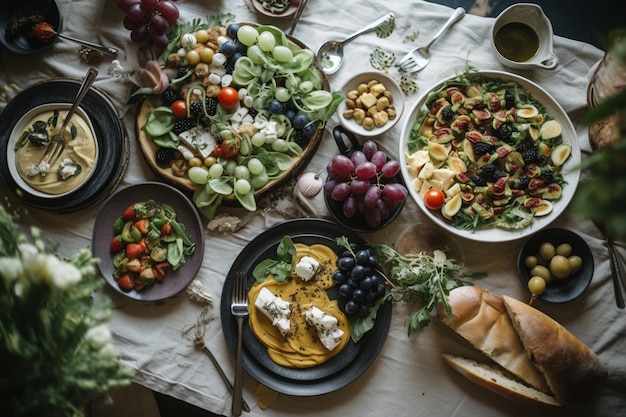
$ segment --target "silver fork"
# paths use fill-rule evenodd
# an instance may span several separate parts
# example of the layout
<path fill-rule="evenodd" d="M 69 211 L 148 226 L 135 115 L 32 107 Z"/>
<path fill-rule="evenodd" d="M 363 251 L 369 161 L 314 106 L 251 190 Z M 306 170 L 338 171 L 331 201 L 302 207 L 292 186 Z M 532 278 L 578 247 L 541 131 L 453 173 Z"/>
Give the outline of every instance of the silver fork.
<path fill-rule="evenodd" d="M 249 314 L 247 287 L 246 283 L 247 277 L 245 272 L 236 272 L 231 301 L 231 313 L 237 321 L 237 339 L 236 362 L 234 385 L 232 404 L 232 413 L 235 417 L 241 415 L 242 409 L 242 379 L 243 375 L 242 364 L 242 337 L 243 323 Z"/>
<path fill-rule="evenodd" d="M 74 113 L 93 83 L 98 73 L 97 69 L 90 67 L 83 80 L 77 93 L 76 97 L 65 118 L 60 129 L 51 139 L 51 141 L 41 158 L 39 165 L 45 162 L 48 166 L 52 166 L 61 156 L 65 149 L 65 142 L 64 133 Z"/>

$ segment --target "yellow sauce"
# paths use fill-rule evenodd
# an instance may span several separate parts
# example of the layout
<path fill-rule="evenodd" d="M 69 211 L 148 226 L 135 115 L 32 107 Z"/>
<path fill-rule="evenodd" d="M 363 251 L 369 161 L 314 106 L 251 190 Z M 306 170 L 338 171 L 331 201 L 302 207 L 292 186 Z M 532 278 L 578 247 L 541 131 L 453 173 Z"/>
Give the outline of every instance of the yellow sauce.
<path fill-rule="evenodd" d="M 66 144 L 65 150 L 59 159 L 50 167 L 50 171 L 46 176 L 38 175 L 29 176 L 28 171 L 31 166 L 38 164 L 46 148 L 34 146 L 29 141 L 16 151 L 15 158 L 16 168 L 21 178 L 31 187 L 40 192 L 52 195 L 64 194 L 80 186 L 90 175 L 94 167 L 96 155 L 96 146 L 94 134 L 88 122 L 80 114 L 75 113 L 64 133 Z M 69 158 L 82 166 L 82 171 L 77 175 L 72 176 L 65 180 L 59 180 L 57 173 L 59 166 L 64 158 Z M 35 116 L 26 125 L 29 129 L 35 121 L 46 121 L 53 116 L 54 111 L 46 111 Z M 57 129 L 49 128 L 50 136 L 56 134 L 68 110 L 59 110 Z M 76 136 L 73 140 L 70 130 L 73 124 L 76 129 Z"/>
<path fill-rule="evenodd" d="M 271 275 L 261 283 L 256 282 L 249 292 L 250 308 L 249 325 L 256 337 L 266 346 L 270 358 L 279 365 L 296 368 L 305 368 L 315 366 L 323 363 L 341 351 L 350 339 L 350 333 L 348 321 L 335 300 L 330 300 L 325 290 L 333 286 L 332 275 L 334 271 L 337 256 L 329 247 L 322 245 L 316 245 L 308 246 L 296 243 L 297 254 L 294 267 L 304 255 L 315 258 L 321 265 L 314 278 L 309 282 L 301 280 L 293 271 L 292 276 L 283 282 L 276 282 Z M 291 303 L 290 321 L 291 325 L 291 333 L 285 338 L 265 315 L 254 306 L 255 300 L 262 288 L 267 288 L 275 295 Z M 339 327 L 344 333 L 338 346 L 331 351 L 325 348 L 319 339 L 315 328 L 307 324 L 304 314 L 312 306 L 316 306 L 324 312 L 337 318 Z"/>

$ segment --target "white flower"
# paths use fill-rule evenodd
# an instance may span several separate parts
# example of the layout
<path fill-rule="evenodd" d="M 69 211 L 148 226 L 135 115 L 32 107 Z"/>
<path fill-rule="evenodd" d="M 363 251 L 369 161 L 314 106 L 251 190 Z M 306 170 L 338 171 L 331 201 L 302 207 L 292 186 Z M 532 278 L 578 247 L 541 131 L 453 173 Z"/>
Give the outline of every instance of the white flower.
<path fill-rule="evenodd" d="M 113 344 L 109 343 L 106 343 L 98 352 L 99 354 L 105 357 L 112 358 L 117 358 L 119 355 L 119 350 Z"/>
<path fill-rule="evenodd" d="M 51 255 L 46 257 L 45 262 L 45 268 L 51 279 L 51 283 L 60 290 L 66 290 L 74 286 L 74 285 L 82 279 L 81 273 L 76 266 L 61 260 L 55 256 Z"/>
<path fill-rule="evenodd" d="M 85 335 L 85 339 L 94 350 L 99 350 L 106 346 L 110 342 L 111 338 L 111 334 L 109 329 L 106 324 L 101 324 L 96 326 L 89 329 Z"/>
<path fill-rule="evenodd" d="M 11 283 L 17 280 L 24 272 L 23 264 L 21 260 L 16 258 L 0 257 L 0 274 L 4 279 L 7 286 Z"/>

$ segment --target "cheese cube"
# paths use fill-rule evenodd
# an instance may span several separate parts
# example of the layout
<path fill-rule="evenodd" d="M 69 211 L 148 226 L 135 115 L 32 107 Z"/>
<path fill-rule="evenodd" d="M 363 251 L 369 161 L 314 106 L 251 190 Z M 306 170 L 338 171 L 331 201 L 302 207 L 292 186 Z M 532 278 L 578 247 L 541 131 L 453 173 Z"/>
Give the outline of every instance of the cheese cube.
<path fill-rule="evenodd" d="M 341 341 L 344 332 L 338 328 L 338 321 L 335 317 L 324 312 L 316 306 L 313 306 L 305 312 L 305 319 L 310 325 L 314 326 L 321 342 L 328 350 L 332 350 L 338 346 Z"/>
<path fill-rule="evenodd" d="M 285 337 L 290 333 L 290 322 L 289 318 L 290 310 L 290 303 L 275 295 L 269 290 L 266 288 L 262 288 L 255 301 L 255 307 L 264 314 L 281 333 Z"/>
<path fill-rule="evenodd" d="M 298 263 L 295 268 L 295 272 L 298 277 L 305 281 L 309 281 L 314 277 L 316 273 L 319 268 L 319 262 L 315 259 L 309 256 L 303 256 Z"/>

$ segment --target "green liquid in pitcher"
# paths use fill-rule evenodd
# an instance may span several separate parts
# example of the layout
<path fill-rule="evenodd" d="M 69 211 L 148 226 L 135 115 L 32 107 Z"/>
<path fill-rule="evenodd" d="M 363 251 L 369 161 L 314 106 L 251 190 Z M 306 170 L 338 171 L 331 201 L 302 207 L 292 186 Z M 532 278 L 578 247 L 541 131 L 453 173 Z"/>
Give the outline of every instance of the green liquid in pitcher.
<path fill-rule="evenodd" d="M 520 62 L 527 61 L 533 57 L 539 48 L 539 38 L 535 31 L 527 25 L 519 22 L 512 22 L 504 25 L 496 32 L 495 39 L 495 45 L 498 51 L 506 58 L 513 61 Z"/>

